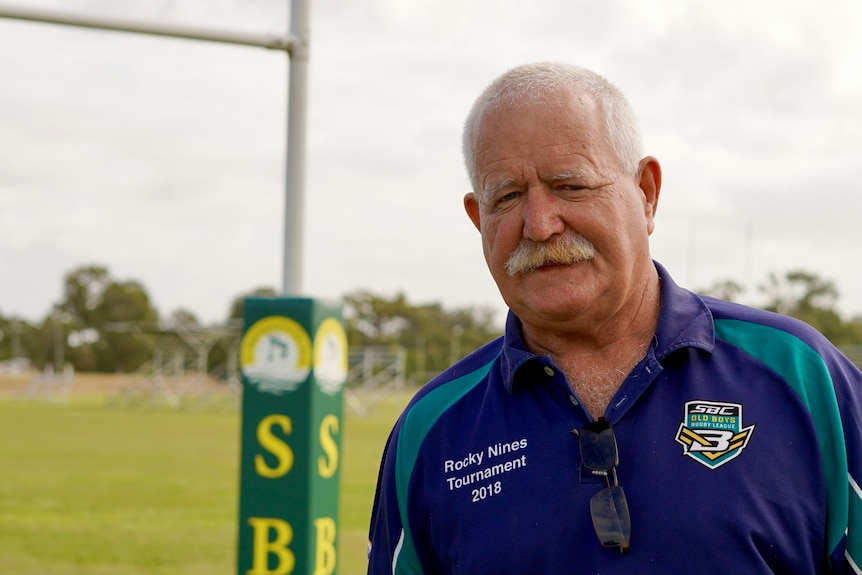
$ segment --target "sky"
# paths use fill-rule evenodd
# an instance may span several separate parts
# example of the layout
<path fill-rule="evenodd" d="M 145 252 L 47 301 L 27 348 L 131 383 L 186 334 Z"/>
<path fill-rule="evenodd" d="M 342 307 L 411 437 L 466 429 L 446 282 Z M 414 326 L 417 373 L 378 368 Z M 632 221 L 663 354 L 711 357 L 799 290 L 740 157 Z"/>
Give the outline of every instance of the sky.
<path fill-rule="evenodd" d="M 522 63 L 553 60 L 586 66 L 607 77 L 628 96 L 640 120 L 646 153 L 659 158 L 664 180 L 650 251 L 682 285 L 697 290 L 730 278 L 746 287 L 743 300 L 756 304 L 769 274 L 801 269 L 835 282 L 842 315 L 862 315 L 862 188 L 862 4 L 854 0 L 824 2 L 624 0 L 312 0 L 303 295 L 330 300 L 362 289 L 388 298 L 402 292 L 413 304 L 438 302 L 448 309 L 476 306 L 495 310 L 501 323 L 505 308 L 483 260 L 479 235 L 463 212 L 462 197 L 470 190 L 460 154 L 461 125 L 476 95 L 499 74 Z M 235 297 L 263 286 L 282 288 L 288 60 L 285 52 L 0 19 L 0 315 L 39 321 L 61 300 L 63 275 L 83 265 L 105 265 L 115 280 L 142 282 L 162 317 L 184 308 L 209 325 L 223 322 Z M 0 4 L 229 30 L 286 34 L 290 12 L 284 0 L 0 0 Z"/>

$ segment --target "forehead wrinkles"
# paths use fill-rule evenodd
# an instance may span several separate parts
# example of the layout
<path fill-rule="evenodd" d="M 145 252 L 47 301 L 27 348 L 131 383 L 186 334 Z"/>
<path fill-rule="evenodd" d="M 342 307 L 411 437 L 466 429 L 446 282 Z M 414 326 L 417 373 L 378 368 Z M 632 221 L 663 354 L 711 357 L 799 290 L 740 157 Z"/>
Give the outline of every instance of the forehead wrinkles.
<path fill-rule="evenodd" d="M 477 169 L 477 191 L 490 195 L 510 185 L 524 185 L 531 177 L 545 181 L 567 179 L 561 176 L 596 179 L 611 166 L 605 166 L 607 150 L 592 114 L 583 114 L 564 106 L 560 111 L 526 106 L 517 111 L 499 109 L 485 112 L 477 121 L 475 148 L 475 165 Z"/>
<path fill-rule="evenodd" d="M 485 198 L 490 199 L 496 194 L 509 187 L 521 187 L 530 185 L 531 180 L 552 184 L 570 180 L 584 184 L 596 184 L 600 181 L 607 179 L 606 172 L 591 159 L 579 154 L 570 153 L 561 156 L 557 159 L 544 160 L 537 166 L 532 160 L 504 159 L 483 167 L 481 175 L 481 192 Z"/>

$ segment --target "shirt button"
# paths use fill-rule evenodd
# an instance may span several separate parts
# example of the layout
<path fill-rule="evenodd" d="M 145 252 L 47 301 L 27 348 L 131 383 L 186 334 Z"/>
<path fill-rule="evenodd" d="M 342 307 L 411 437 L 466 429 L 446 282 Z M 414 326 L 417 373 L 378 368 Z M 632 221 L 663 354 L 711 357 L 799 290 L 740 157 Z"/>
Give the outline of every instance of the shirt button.
<path fill-rule="evenodd" d="M 544 368 L 544 372 L 550 377 L 555 375 L 554 369 L 549 366 L 545 366 Z"/>

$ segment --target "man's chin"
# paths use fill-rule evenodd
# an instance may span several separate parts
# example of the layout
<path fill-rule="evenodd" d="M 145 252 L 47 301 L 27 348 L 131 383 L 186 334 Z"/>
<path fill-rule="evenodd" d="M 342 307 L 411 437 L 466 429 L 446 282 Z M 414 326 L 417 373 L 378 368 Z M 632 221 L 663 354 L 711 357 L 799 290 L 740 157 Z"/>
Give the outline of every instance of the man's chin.
<path fill-rule="evenodd" d="M 561 318 L 572 315 L 576 315 L 590 307 L 593 302 L 595 294 L 587 287 L 592 283 L 581 274 L 574 275 L 580 266 L 566 265 L 525 273 L 513 278 L 509 278 L 510 282 L 500 290 L 506 303 L 520 318 L 522 314 L 547 318 Z"/>
<path fill-rule="evenodd" d="M 562 324 L 574 321 L 592 307 L 585 298 L 552 299 L 548 298 L 534 297 L 536 298 L 521 298 L 516 301 L 512 301 L 509 307 L 516 316 L 520 319 L 523 324 L 548 329 L 559 328 Z"/>

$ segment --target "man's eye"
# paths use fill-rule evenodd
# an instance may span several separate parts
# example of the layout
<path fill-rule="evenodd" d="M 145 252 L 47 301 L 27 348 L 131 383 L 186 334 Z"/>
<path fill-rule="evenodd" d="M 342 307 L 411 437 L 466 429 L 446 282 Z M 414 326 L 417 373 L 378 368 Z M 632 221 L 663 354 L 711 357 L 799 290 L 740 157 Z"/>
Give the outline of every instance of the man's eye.
<path fill-rule="evenodd" d="M 502 194 L 496 197 L 493 201 L 492 205 L 496 208 L 500 208 L 510 202 L 516 199 L 520 196 L 520 192 L 514 191 L 508 193 Z"/>

